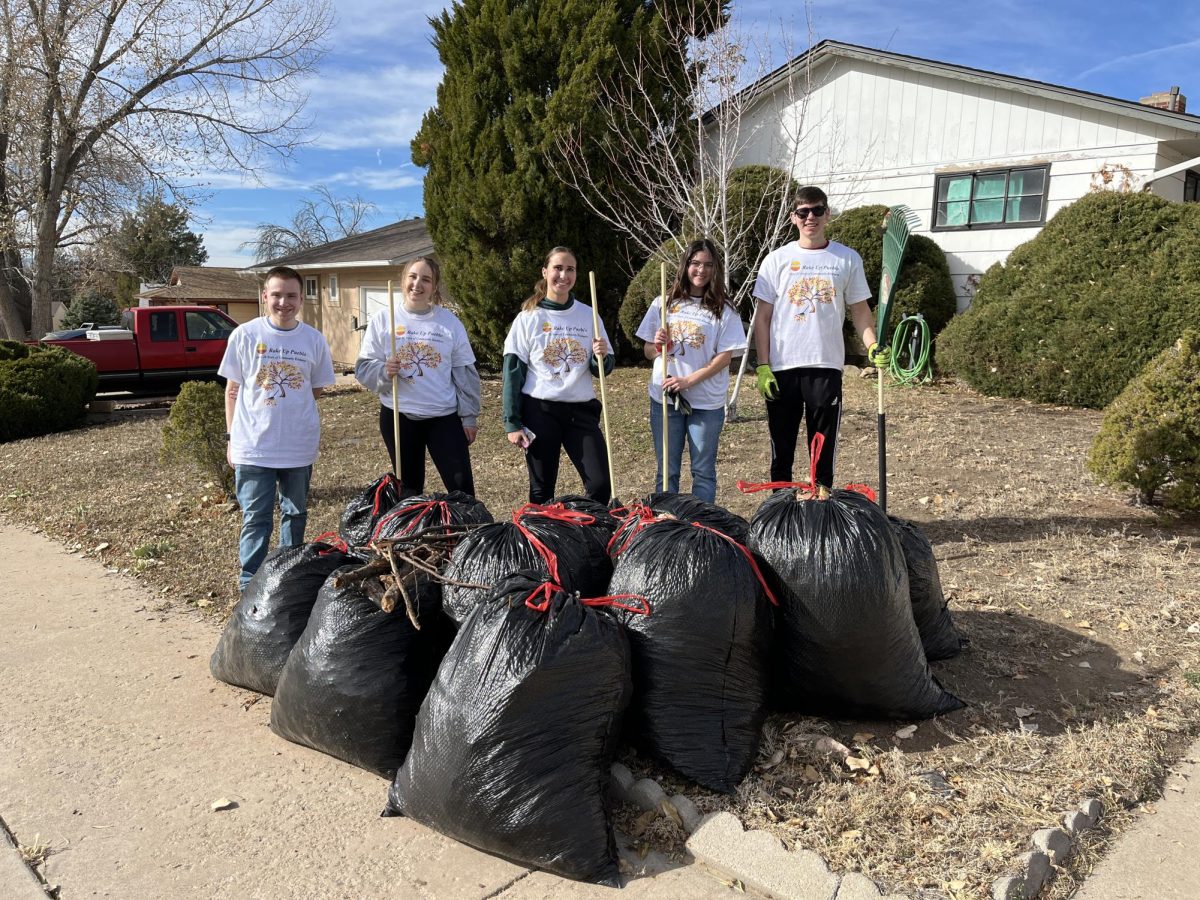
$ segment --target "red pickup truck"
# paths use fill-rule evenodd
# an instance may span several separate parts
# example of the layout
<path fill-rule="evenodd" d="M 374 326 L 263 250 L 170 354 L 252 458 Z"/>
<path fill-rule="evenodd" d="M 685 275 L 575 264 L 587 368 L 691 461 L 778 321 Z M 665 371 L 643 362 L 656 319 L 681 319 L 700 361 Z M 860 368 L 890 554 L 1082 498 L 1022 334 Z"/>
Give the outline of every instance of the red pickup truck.
<path fill-rule="evenodd" d="M 45 343 L 63 347 L 93 361 L 98 371 L 100 392 L 121 391 L 175 390 L 183 381 L 215 378 L 226 347 L 227 338 L 236 326 L 236 322 L 215 308 L 204 306 L 157 306 L 132 308 L 128 312 L 130 329 L 94 329 L 82 338 L 64 340 L 46 339 Z"/>

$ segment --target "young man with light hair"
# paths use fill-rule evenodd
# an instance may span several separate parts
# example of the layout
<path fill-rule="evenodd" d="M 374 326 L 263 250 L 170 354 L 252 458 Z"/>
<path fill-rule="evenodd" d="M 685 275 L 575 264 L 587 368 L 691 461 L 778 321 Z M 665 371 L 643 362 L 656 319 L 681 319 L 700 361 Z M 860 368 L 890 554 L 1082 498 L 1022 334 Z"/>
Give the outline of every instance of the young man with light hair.
<path fill-rule="evenodd" d="M 335 379 L 328 342 L 320 332 L 299 320 L 303 287 L 301 276 L 292 268 L 276 267 L 267 273 L 261 298 L 267 314 L 237 327 L 230 336 L 218 374 L 226 379 L 225 406 L 229 464 L 235 468 L 236 497 L 244 515 L 239 545 L 239 589 L 243 591 L 265 558 L 274 524 L 274 508 L 278 500 L 280 512 L 280 546 L 303 545 L 307 513 L 307 497 L 312 469 L 318 453 L 320 423 L 316 400 Z"/>
<path fill-rule="evenodd" d="M 800 421 L 804 419 L 809 445 L 818 432 L 824 439 L 816 470 L 816 482 L 823 495 L 833 486 L 836 446 L 841 413 L 842 385 L 845 352 L 842 328 L 847 308 L 874 365 L 881 368 L 889 363 L 889 350 L 878 348 L 862 259 L 856 251 L 826 238 L 830 212 L 827 195 L 819 187 L 801 187 L 791 202 L 790 220 L 798 232 L 796 240 L 768 254 L 760 267 L 752 294 L 760 303 L 754 330 L 757 359 L 757 387 L 765 399 L 771 444 L 770 481 L 792 482 L 793 466 Z"/>

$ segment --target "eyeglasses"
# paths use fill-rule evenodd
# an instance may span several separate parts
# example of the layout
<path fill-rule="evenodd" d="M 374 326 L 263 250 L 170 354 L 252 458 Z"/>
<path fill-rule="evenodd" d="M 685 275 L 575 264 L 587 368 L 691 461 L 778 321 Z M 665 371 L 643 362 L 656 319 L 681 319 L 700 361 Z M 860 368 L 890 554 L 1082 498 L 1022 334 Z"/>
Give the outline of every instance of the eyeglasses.
<path fill-rule="evenodd" d="M 818 218 L 823 217 L 827 212 L 829 208 L 825 205 L 818 205 L 811 207 L 798 207 L 793 210 L 793 214 L 802 221 L 807 219 L 810 214 Z"/>

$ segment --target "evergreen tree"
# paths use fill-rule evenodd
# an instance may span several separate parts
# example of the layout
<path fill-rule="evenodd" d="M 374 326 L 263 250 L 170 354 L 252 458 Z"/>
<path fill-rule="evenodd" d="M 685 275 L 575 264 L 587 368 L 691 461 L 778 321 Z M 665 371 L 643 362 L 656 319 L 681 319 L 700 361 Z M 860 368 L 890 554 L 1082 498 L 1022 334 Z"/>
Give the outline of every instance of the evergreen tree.
<path fill-rule="evenodd" d="M 596 135 L 607 126 L 597 113 L 597 85 L 618 78 L 626 65 L 634 65 L 633 50 L 662 32 L 662 21 L 654 5 L 638 0 L 530 0 L 516 4 L 491 0 L 463 0 L 433 19 L 434 45 L 445 68 L 435 107 L 427 113 L 412 144 L 413 161 L 429 169 L 424 184 L 424 202 L 431 235 L 444 264 L 443 271 L 482 364 L 497 365 L 508 326 L 539 275 L 546 251 L 559 244 L 574 249 L 581 269 L 575 295 L 589 301 L 588 270 L 595 271 L 609 335 L 616 336 L 616 309 L 632 268 L 624 242 L 551 173 L 556 138 L 575 126 Z M 656 103 L 676 103 L 673 86 L 664 77 Z M 597 143 L 593 164 L 620 170 L 620 159 L 599 159 L 603 149 Z"/>
<path fill-rule="evenodd" d="M 189 215 L 185 207 L 164 201 L 160 196 L 150 196 L 140 199 L 136 210 L 122 217 L 120 224 L 109 236 L 106 242 L 113 256 L 114 265 L 119 273 L 117 280 L 118 301 L 121 306 L 130 306 L 140 283 L 167 283 L 174 265 L 197 266 L 207 261 L 209 255 L 203 246 L 203 238 L 188 229 Z"/>

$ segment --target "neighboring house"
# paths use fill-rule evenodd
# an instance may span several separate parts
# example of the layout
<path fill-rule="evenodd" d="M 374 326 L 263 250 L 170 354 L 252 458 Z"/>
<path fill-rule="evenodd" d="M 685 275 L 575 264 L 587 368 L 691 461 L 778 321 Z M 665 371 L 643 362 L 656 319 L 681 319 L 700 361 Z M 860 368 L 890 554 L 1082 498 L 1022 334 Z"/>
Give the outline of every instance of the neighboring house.
<path fill-rule="evenodd" d="M 1174 201 L 1200 200 L 1200 117 L 1184 114 L 1185 99 L 1175 90 L 1133 102 L 1027 79 L 825 40 L 746 89 L 742 133 L 751 135 L 736 164 L 766 163 L 791 170 L 798 181 L 825 187 L 836 211 L 868 204 L 908 204 L 923 222 L 917 231 L 934 239 L 946 253 L 961 310 L 969 305 L 980 274 L 1034 236 L 1056 211 L 1094 189 L 1149 190 Z"/>
<path fill-rule="evenodd" d="M 211 305 L 226 313 L 238 323 L 250 321 L 259 315 L 260 277 L 233 268 L 192 266 L 177 266 L 172 269 L 168 284 L 145 289 L 136 295 L 140 306 L 188 304 Z"/>
<path fill-rule="evenodd" d="M 264 262 L 249 270 L 260 277 L 273 266 L 282 265 L 296 269 L 303 276 L 305 300 L 303 319 L 324 333 L 329 343 L 334 363 L 340 367 L 352 368 L 357 357 L 362 335 L 355 330 L 364 328 L 371 314 L 388 306 L 388 282 L 392 281 L 396 302 L 400 303 L 400 281 L 405 264 L 416 257 L 435 253 L 423 218 L 413 218 L 339 240 L 304 251 Z"/>

